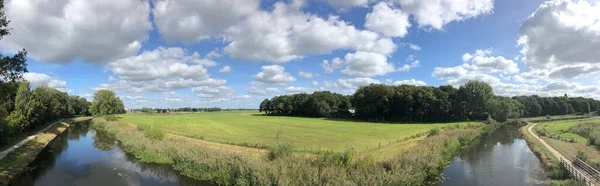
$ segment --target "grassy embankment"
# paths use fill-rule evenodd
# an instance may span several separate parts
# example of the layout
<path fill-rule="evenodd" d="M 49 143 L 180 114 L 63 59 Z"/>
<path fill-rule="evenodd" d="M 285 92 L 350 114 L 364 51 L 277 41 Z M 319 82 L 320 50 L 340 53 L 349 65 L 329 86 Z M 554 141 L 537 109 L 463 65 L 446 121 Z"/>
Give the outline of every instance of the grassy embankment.
<path fill-rule="evenodd" d="M 553 121 L 539 124 L 533 130 L 536 136 L 532 135 L 528 132 L 528 128 L 534 124 L 530 124 L 521 128 L 524 137 L 532 151 L 539 157 L 542 162 L 542 168 L 546 176 L 552 179 L 551 185 L 573 185 L 582 184 L 582 183 L 569 179 L 569 174 L 560 164 L 559 160 L 545 147 L 536 139 L 539 134 L 541 128 L 546 129 L 540 132 L 552 133 L 555 137 L 562 136 L 562 139 L 567 141 L 553 139 L 546 136 L 542 136 L 542 139 L 566 157 L 571 158 L 575 156 L 578 151 L 582 151 L 588 154 L 592 153 L 594 157 L 600 152 L 589 151 L 591 150 L 596 150 L 586 145 L 581 136 L 568 132 L 568 129 L 574 125 L 578 124 L 582 119 L 579 117 L 573 117 L 565 116 L 558 119 L 550 119 L 546 121 Z M 600 121 L 596 119 L 583 119 L 583 121 Z M 540 119 L 535 119 L 527 118 L 526 120 L 533 121 Z M 592 157 L 591 159 L 596 159 Z"/>
<path fill-rule="evenodd" d="M 211 181 L 225 185 L 243 185 L 247 184 L 266 185 L 346 185 L 350 184 L 367 185 L 422 185 L 435 180 L 441 169 L 451 161 L 455 153 L 475 139 L 485 131 L 493 131 L 498 125 L 464 124 L 431 124 L 397 125 L 326 120 L 313 118 L 271 117 L 255 116 L 242 113 L 212 113 L 202 114 L 167 116 L 148 116 L 144 119 L 126 116 L 120 121 L 106 121 L 100 117 L 94 120 L 95 125 L 103 127 L 120 141 L 124 150 L 131 153 L 142 161 L 147 162 L 170 164 L 181 173 L 194 179 Z M 244 152 L 256 152 L 251 148 L 223 144 L 223 149 L 205 143 L 215 143 L 197 139 L 193 137 L 216 141 L 221 140 L 234 144 L 246 141 L 265 144 L 269 151 L 257 152 L 259 155 L 250 155 Z M 376 153 L 360 153 L 344 146 L 366 139 L 367 144 L 377 144 L 377 148 L 368 150 Z M 309 153 L 302 144 L 323 143 L 321 152 Z M 131 121 L 144 122 L 144 127 L 131 126 Z M 379 148 L 378 143 L 383 140 L 390 143 Z M 155 133 L 157 128 L 167 134 L 161 135 Z M 168 133 L 190 136 L 190 138 L 173 135 Z M 397 146 L 403 146 L 405 150 L 398 150 Z"/>
<path fill-rule="evenodd" d="M 185 114 L 175 115 L 151 115 L 137 116 L 123 115 L 120 120 L 132 124 L 162 129 L 173 134 L 214 142 L 257 148 L 267 148 L 272 147 L 279 143 L 289 143 L 294 145 L 297 151 L 314 152 L 325 150 L 331 150 L 337 152 L 342 152 L 350 147 L 360 152 L 371 152 L 380 147 L 384 147 L 390 150 L 401 150 L 414 144 L 417 140 L 407 140 L 416 138 L 423 139 L 426 132 L 433 128 L 444 128 L 454 125 L 467 125 L 467 122 L 458 123 L 430 124 L 432 123 L 412 124 L 372 123 L 366 122 L 342 121 L 316 118 L 282 117 L 265 116 L 258 113 L 234 112 L 222 112 L 218 113 Z"/>
<path fill-rule="evenodd" d="M 77 122 L 87 118 L 75 118 L 75 119 L 64 121 L 57 124 L 37 136 L 31 140 L 7 155 L 7 156 L 0 160 L 0 185 L 7 185 L 10 181 L 13 178 L 22 172 L 36 157 L 53 139 L 64 131 L 69 127 L 70 123 Z"/>

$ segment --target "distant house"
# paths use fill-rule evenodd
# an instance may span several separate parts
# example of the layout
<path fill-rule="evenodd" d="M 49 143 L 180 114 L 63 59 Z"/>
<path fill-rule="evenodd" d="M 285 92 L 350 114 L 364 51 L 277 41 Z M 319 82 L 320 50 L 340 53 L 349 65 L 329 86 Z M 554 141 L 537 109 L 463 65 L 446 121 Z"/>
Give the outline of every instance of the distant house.
<path fill-rule="evenodd" d="M 354 114 L 355 112 L 355 108 L 351 107 L 347 110 L 351 113 Z"/>

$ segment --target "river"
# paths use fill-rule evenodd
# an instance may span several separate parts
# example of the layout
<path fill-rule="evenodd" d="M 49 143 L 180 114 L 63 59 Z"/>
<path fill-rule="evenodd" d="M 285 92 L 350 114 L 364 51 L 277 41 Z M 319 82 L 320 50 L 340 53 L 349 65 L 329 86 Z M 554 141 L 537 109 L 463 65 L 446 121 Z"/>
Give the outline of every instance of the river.
<path fill-rule="evenodd" d="M 543 175 L 540 165 L 540 161 L 532 152 L 526 142 L 522 137 L 520 131 L 515 127 L 507 126 L 500 128 L 488 135 L 482 136 L 477 144 L 455 157 L 454 161 L 442 171 L 442 176 L 445 180 L 439 184 L 443 186 L 458 185 L 464 186 L 471 185 L 517 186 L 524 185 L 544 185 L 541 181 L 546 179 Z"/>
<path fill-rule="evenodd" d="M 29 170 L 25 172 L 11 182 L 11 185 L 62 186 L 76 185 L 97 186 L 117 186 L 126 185 L 130 186 L 141 185 L 147 186 L 159 185 L 163 186 L 178 185 L 211 185 L 206 183 L 197 181 L 181 175 L 177 172 L 167 165 L 150 164 L 137 161 L 133 156 L 123 151 L 119 146 L 115 138 L 103 131 L 97 131 L 90 128 L 90 122 L 81 122 L 70 126 L 68 130 L 64 132 L 56 138 L 40 153 L 35 161 L 30 164 Z"/>

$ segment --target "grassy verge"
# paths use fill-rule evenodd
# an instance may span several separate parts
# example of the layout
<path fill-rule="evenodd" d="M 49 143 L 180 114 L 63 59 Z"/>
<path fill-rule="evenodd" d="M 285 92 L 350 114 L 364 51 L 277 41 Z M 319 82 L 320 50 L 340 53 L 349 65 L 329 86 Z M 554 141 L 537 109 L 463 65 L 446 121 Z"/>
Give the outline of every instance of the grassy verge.
<path fill-rule="evenodd" d="M 296 150 L 311 153 L 317 153 L 321 151 L 328 151 L 343 152 L 350 147 L 362 154 L 370 152 L 374 149 L 410 139 L 419 138 L 415 134 L 424 134 L 433 128 L 450 127 L 456 125 L 469 125 L 469 122 L 443 123 L 414 123 L 406 124 L 384 123 L 377 123 L 353 121 L 333 120 L 318 118 L 310 118 L 275 116 L 266 116 L 256 113 L 232 112 L 220 112 L 216 113 L 206 113 L 171 115 L 121 115 L 121 121 L 145 127 L 152 127 L 161 129 L 168 133 L 219 143 L 256 148 L 268 149 L 279 143 L 289 143 L 294 145 Z M 474 125 L 478 123 L 474 122 L 470 123 Z"/>
<path fill-rule="evenodd" d="M 101 118 L 96 118 L 94 123 L 115 136 L 119 141 L 122 148 L 144 162 L 169 164 L 184 175 L 199 180 L 210 181 L 223 185 L 364 185 L 420 185 L 434 183 L 437 176 L 444 166 L 450 162 L 457 151 L 466 146 L 485 131 L 492 131 L 498 126 L 486 125 L 453 125 L 442 130 L 425 131 L 425 135 L 414 138 L 414 145 L 405 147 L 401 144 L 388 147 L 398 152 L 377 153 L 375 157 L 370 154 L 359 154 L 356 149 L 347 148 L 341 152 L 331 150 L 321 151 L 317 154 L 311 154 L 303 153 L 302 149 L 285 142 L 278 143 L 269 147 L 270 151 L 257 156 L 219 148 L 212 148 L 200 142 L 191 142 L 193 139 L 167 134 L 161 139 L 152 137 L 146 134 L 149 126 L 135 127 L 118 121 L 108 122 Z M 338 125 L 338 133 L 345 130 L 343 125 Z M 164 130 L 160 126 L 152 130 Z M 381 161 L 377 156 L 386 156 Z M 412 141 L 412 136 L 406 136 Z"/>
<path fill-rule="evenodd" d="M 522 134 L 528 145 L 534 154 L 540 159 L 541 163 L 541 167 L 546 177 L 550 178 L 551 180 L 549 185 L 558 185 L 556 186 L 565 185 L 565 186 L 572 185 L 581 185 L 582 183 L 575 180 L 569 178 L 569 174 L 565 168 L 561 166 L 559 161 L 542 143 L 537 140 L 537 134 L 534 129 L 535 136 L 530 134 L 527 129 L 534 124 L 529 124 L 520 128 Z M 544 138 L 543 139 L 549 144 L 554 147 L 553 145 Z"/>

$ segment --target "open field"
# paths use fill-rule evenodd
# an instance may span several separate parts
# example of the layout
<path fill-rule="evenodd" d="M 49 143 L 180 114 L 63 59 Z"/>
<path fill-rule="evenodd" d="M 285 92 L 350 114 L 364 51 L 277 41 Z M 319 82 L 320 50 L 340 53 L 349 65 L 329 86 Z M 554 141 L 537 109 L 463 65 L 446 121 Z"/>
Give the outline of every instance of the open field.
<path fill-rule="evenodd" d="M 592 116 L 590 115 L 576 115 L 570 114 L 568 115 L 563 115 L 549 116 L 531 117 L 525 118 L 521 118 L 521 120 L 523 120 L 536 123 L 547 122 L 558 121 L 567 120 L 586 119 L 590 118 Z"/>
<path fill-rule="evenodd" d="M 578 152 L 582 152 L 586 154 L 588 158 L 587 162 L 599 169 L 600 165 L 600 149 L 597 148 L 588 144 L 588 139 L 580 135 L 573 132 L 569 129 L 577 125 L 584 123 L 600 123 L 600 119 L 595 119 L 580 119 L 576 120 L 560 121 L 550 122 L 539 124 L 535 127 L 535 131 L 539 133 L 543 132 L 547 133 L 542 138 L 550 145 L 567 158 L 572 159 L 576 156 Z"/>
<path fill-rule="evenodd" d="M 465 122 L 459 123 L 429 124 L 403 124 L 375 123 L 332 120 L 317 118 L 308 118 L 273 116 L 265 116 L 258 113 L 236 112 L 221 112 L 217 113 L 184 114 L 178 115 L 142 115 L 138 116 L 128 115 L 122 115 L 120 121 L 147 127 L 153 127 L 162 129 L 169 133 L 216 142 L 255 147 L 271 147 L 279 143 L 289 143 L 294 145 L 297 150 L 313 151 L 320 150 L 330 150 L 341 152 L 349 148 L 353 148 L 359 151 L 376 147 L 389 145 L 412 138 L 411 136 L 419 134 L 423 135 L 432 128 L 439 128 L 460 125 L 469 125 Z M 394 149 L 404 149 L 403 145 L 397 145 L 389 148 Z M 408 146 L 413 143 L 403 143 Z"/>

